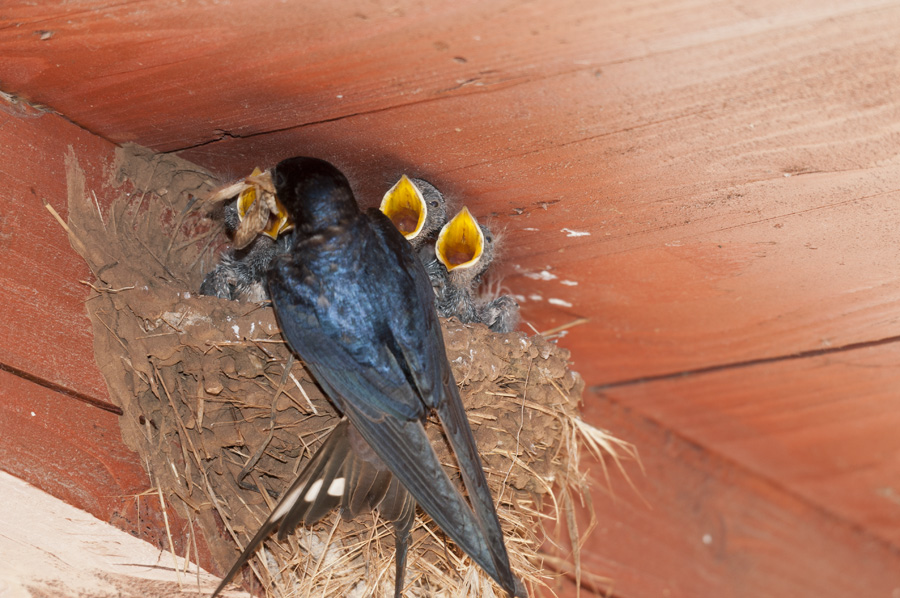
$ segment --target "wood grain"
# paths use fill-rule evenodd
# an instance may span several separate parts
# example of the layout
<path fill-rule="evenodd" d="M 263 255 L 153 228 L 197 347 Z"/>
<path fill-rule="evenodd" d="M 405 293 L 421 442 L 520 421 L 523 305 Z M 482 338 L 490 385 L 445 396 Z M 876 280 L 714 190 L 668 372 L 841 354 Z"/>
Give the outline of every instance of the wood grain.
<path fill-rule="evenodd" d="M 599 3 L 582 0 L 522 3 L 508 0 L 466 1 L 451 4 L 405 0 L 381 6 L 358 0 L 336 4 L 322 1 L 304 3 L 302 10 L 293 5 L 250 2 L 209 7 L 170 0 L 142 0 L 125 4 L 89 2 L 37 6 L 23 1 L 9 3 L 0 22 L 0 49 L 8 61 L 1 72 L 5 90 L 53 107 L 87 128 L 118 142 L 135 141 L 166 151 L 230 136 L 242 137 L 363 114 L 376 114 L 392 108 L 458 95 L 480 95 L 495 89 L 575 71 L 594 72 L 599 68 L 655 54 L 792 27 L 797 28 L 883 7 L 885 2 L 805 1 L 788 4 L 765 0 L 742 6 L 720 0 L 698 4 L 685 0 L 660 5 L 619 1 Z"/>
<path fill-rule="evenodd" d="M 890 68 L 857 69 L 854 65 L 883 56 L 894 35 L 876 23 L 899 18 L 895 8 L 846 15 L 831 22 L 742 30 L 744 37 L 707 40 L 604 67 L 601 72 L 582 70 L 492 91 L 484 97 L 458 97 L 393 109 L 388 116 L 366 114 L 247 139 L 231 139 L 184 153 L 205 165 L 238 171 L 237 163 L 272 163 L 293 148 L 329 157 L 350 172 L 370 204 L 397 173 L 414 169 L 481 214 L 493 214 L 496 228 L 505 229 L 505 284 L 523 300 L 523 314 L 542 330 L 586 316 L 592 324 L 573 329 L 566 341 L 588 382 L 621 380 L 877 338 L 898 333 L 890 308 L 900 293 L 891 271 L 898 256 L 890 227 L 877 224 L 897 220 L 894 118 L 897 108 Z M 546 270 L 555 280 L 531 279 Z"/>
<path fill-rule="evenodd" d="M 522 300 L 524 316 L 542 331 L 586 316 L 591 324 L 572 329 L 565 341 L 589 383 L 609 382 L 891 336 L 900 332 L 891 307 L 900 297 L 893 266 L 900 256 L 890 223 L 898 221 L 896 137 L 897 85 L 893 66 L 880 63 L 895 46 L 893 31 L 878 24 L 900 20 L 900 7 L 893 6 L 801 25 L 785 22 L 735 38 L 707 39 L 602 68 L 602 72 L 582 70 L 492 91 L 479 97 L 457 97 L 392 109 L 389 115 L 365 114 L 244 139 L 229 139 L 182 153 L 204 165 L 236 171 L 299 151 L 325 156 L 349 171 L 366 201 L 372 205 L 395 176 L 410 171 L 430 179 L 478 215 L 491 215 L 496 229 L 505 230 L 502 270 L 506 286 Z"/>
<path fill-rule="evenodd" d="M 594 500 L 599 525 L 584 549 L 585 569 L 614 578 L 614 596 L 643 596 L 749 598 L 759 597 L 792 598 L 799 596 L 890 596 L 900 588 L 897 549 L 865 529 L 823 510 L 777 482 L 773 483 L 696 443 L 642 418 L 631 408 L 601 397 L 586 405 L 585 417 L 603 422 L 610 431 L 639 445 L 646 476 L 635 478 L 640 498 L 612 471 L 614 497 L 603 496 Z"/>
<path fill-rule="evenodd" d="M 169 546 L 164 518 L 158 497 L 137 456 L 123 444 L 117 416 L 96 407 L 41 387 L 6 372 L 0 371 L 0 468 L 77 507 L 159 548 Z M 167 513 L 176 553 L 184 555 L 188 545 L 190 527 L 168 504 Z M 205 539 L 198 537 L 202 560 L 207 561 Z"/>
<path fill-rule="evenodd" d="M 56 596 L 62 598 L 98 596 L 135 596 L 137 591 L 146 598 L 210 595 L 218 583 L 218 579 L 181 558 L 132 537 L 12 476 L 0 472 L 0 490 L 4 498 L 4 507 L 0 512 L 0 549 L 4 556 L 4 568 L 0 573 L 5 595 L 10 596 Z M 222 595 L 231 598 L 249 598 L 248 593 L 232 591 Z"/>
<path fill-rule="evenodd" d="M 21 61 L 0 78 L 10 88 L 60 109 L 70 118 L 113 140 L 133 140 L 167 150 L 200 145 L 182 155 L 233 177 L 297 152 L 330 158 L 348 171 L 369 205 L 404 171 L 426 176 L 505 232 L 505 286 L 522 299 L 524 316 L 542 331 L 586 316 L 591 324 L 571 330 L 566 340 L 589 383 L 623 380 L 779 354 L 897 334 L 893 319 L 878 317 L 899 296 L 889 271 L 897 256 L 886 222 L 896 218 L 895 116 L 897 111 L 893 29 L 881 25 L 900 19 L 897 2 L 758 2 L 740 7 L 713 1 L 697 6 L 683 2 L 635 7 L 628 3 L 434 5 L 404 2 L 383 10 L 347 2 L 331 14 L 315 3 L 301 13 L 244 4 L 211 11 L 164 2 L 104 7 L 104 16 L 65 5 L 48 14 L 23 4 L 9 12 L 17 27 L 0 30 L 0 47 Z M 249 30 L 268 31 L 270 43 L 253 45 L 244 34 Z M 136 40 L 153 52 L 123 48 Z M 226 79 L 212 62 L 230 64 Z M 817 315 L 805 308 L 832 301 Z"/>
<path fill-rule="evenodd" d="M 109 404 L 106 386 L 95 365 L 91 328 L 84 306 L 88 288 L 82 281 L 89 281 L 91 276 L 85 261 L 71 249 L 66 232 L 42 204 L 49 203 L 65 221 L 68 211 L 66 164 L 67 156 L 78 161 L 86 176 L 87 202 L 96 199 L 104 207 L 109 200 L 108 167 L 113 155 L 114 145 L 76 127 L 55 115 L 46 113 L 0 98 L 0 147 L 4 148 L 0 169 L 3 191 L 0 196 L 0 298 L 9 317 L 0 318 L 0 364 L 30 374 L 39 380 Z"/>
<path fill-rule="evenodd" d="M 888 544 L 900 545 L 900 437 L 895 433 L 900 427 L 900 368 L 900 343 L 895 342 L 846 350 L 838 350 L 814 357 L 767 363 L 614 388 L 595 388 L 594 400 L 606 397 L 678 430 L 683 437 L 700 446 L 715 447 L 716 453 L 731 461 L 739 463 L 755 476 L 773 479 L 822 512 L 847 521 Z"/>

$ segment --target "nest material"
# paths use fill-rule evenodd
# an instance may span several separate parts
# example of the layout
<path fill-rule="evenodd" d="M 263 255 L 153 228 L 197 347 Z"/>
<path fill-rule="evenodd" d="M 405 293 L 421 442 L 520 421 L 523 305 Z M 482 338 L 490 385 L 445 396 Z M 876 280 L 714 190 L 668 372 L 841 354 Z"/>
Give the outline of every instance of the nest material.
<path fill-rule="evenodd" d="M 202 200 L 217 183 L 210 174 L 173 156 L 158 155 L 134 145 L 118 150 L 113 183 L 123 191 L 104 214 L 84 188 L 84 179 L 73 156 L 68 157 L 70 237 L 98 279 L 86 304 L 94 329 L 96 358 L 113 398 L 125 413 L 120 419 L 124 441 L 141 455 L 154 484 L 188 520 L 199 522 L 218 567 L 225 571 L 337 420 L 335 412 L 299 361 L 295 361 L 281 337 L 271 308 L 201 296 L 195 293 L 224 239 L 221 227 Z M 485 326 L 443 322 L 448 355 L 480 449 L 506 537 L 513 570 L 532 586 L 546 582 L 539 549 L 544 522 L 566 522 L 575 547 L 579 546 L 570 492 L 587 497 L 586 477 L 578 470 L 578 449 L 584 439 L 596 453 L 601 445 L 625 455 L 631 448 L 584 424 L 576 415 L 584 381 L 567 367 L 568 352 L 539 336 L 491 333 Z M 300 529 L 284 544 L 270 538 L 250 564 L 257 578 L 277 595 L 391 596 L 393 584 L 393 544 L 391 527 L 377 520 L 377 514 L 344 523 L 336 513 L 311 529 Z M 413 532 L 407 576 L 406 596 L 491 596 L 494 591 L 488 578 L 455 547 L 446 548 L 442 532 L 420 511 Z M 455 463 L 436 426 L 429 426 L 449 475 L 458 477 Z M 223 526 L 234 543 L 218 541 Z"/>

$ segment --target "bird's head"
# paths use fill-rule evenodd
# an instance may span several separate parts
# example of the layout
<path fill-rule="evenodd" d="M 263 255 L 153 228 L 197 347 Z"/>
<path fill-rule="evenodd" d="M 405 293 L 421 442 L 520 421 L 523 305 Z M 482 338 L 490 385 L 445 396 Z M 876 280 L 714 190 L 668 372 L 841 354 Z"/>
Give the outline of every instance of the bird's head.
<path fill-rule="evenodd" d="M 277 197 L 297 225 L 308 230 L 316 230 L 335 225 L 357 216 L 360 212 L 347 179 L 335 166 L 321 159 L 304 157 L 293 157 L 282 161 L 275 167 L 272 177 Z"/>
<path fill-rule="evenodd" d="M 468 208 L 464 207 L 457 215 L 444 225 L 439 234 L 435 246 L 436 257 L 446 267 L 452 281 L 459 286 L 467 286 L 477 282 L 494 258 L 494 238 L 488 227 L 479 224 Z"/>
<path fill-rule="evenodd" d="M 384 195 L 380 208 L 383 213 L 388 216 L 403 235 L 416 248 L 421 247 L 446 221 L 446 208 L 444 198 L 440 191 L 427 181 L 403 175 L 399 181 Z"/>

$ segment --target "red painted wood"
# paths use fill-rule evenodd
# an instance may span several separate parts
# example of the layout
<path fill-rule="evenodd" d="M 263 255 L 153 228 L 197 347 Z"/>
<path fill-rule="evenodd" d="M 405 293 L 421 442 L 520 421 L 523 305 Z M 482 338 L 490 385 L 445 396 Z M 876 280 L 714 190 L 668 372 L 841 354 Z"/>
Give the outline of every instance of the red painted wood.
<path fill-rule="evenodd" d="M 0 73 L 6 90 L 46 104 L 115 141 L 136 141 L 168 151 L 228 135 L 246 136 L 360 114 L 378 115 L 380 111 L 452 96 L 475 95 L 518 84 L 578 71 L 590 74 L 605 67 L 687 47 L 810 23 L 868 10 L 882 3 L 806 0 L 788 5 L 770 0 L 758 1 L 741 11 L 729 2 L 711 0 L 700 6 L 687 0 L 637 7 L 624 0 L 600 3 L 585 0 L 525 4 L 503 0 L 444 3 L 403 0 L 382 7 L 358 0 L 336 4 L 321 0 L 301 5 L 255 1 L 209 6 L 172 0 L 143 0 L 122 4 L 99 2 L 7 3 L 0 25 L 0 54 L 7 59 Z M 567 103 L 569 90 L 559 90 L 545 99 Z"/>
<path fill-rule="evenodd" d="M 170 548 L 158 495 L 154 491 L 137 455 L 123 445 L 116 415 L 67 396 L 36 385 L 6 372 L 0 371 L 0 468 L 87 512 L 161 548 Z M 189 525 L 168 505 L 167 513 L 176 552 L 183 556 L 189 541 Z M 204 538 L 198 537 L 202 560 L 209 562 Z"/>
<path fill-rule="evenodd" d="M 0 198 L 0 294 L 6 317 L 0 318 L 0 364 L 24 371 L 42 380 L 108 403 L 107 388 L 94 362 L 91 327 L 84 306 L 89 288 L 80 282 L 91 280 L 90 272 L 84 260 L 72 250 L 66 233 L 42 204 L 47 201 L 65 219 L 68 213 L 67 184 L 65 161 L 67 155 L 75 156 L 86 177 L 86 190 L 95 193 L 101 205 L 106 205 L 110 191 L 107 182 L 114 146 L 52 114 L 44 113 L 0 98 L 0 142 L 3 158 L 0 162 L 0 179 L 3 191 Z"/>
<path fill-rule="evenodd" d="M 892 596 L 900 587 L 900 560 L 895 545 L 888 544 L 870 531 L 825 510 L 778 483 L 770 482 L 697 444 L 636 415 L 636 411 L 605 398 L 592 397 L 586 402 L 585 418 L 637 443 L 647 475 L 634 478 L 642 499 L 635 494 L 614 470 L 612 477 L 613 498 L 594 492 L 598 525 L 584 549 L 585 569 L 614 578 L 613 596 L 644 596 L 742 598 L 771 598 L 871 596 Z"/>
<path fill-rule="evenodd" d="M 506 230 L 503 271 L 506 285 L 523 300 L 523 315 L 542 331 L 586 316 L 591 324 L 572 329 L 565 341 L 589 383 L 609 382 L 886 337 L 900 333 L 892 308 L 900 297 L 894 269 L 899 254 L 890 223 L 898 219 L 898 179 L 892 133 L 898 87 L 888 66 L 878 66 L 894 40 L 894 31 L 879 24 L 900 19 L 900 8 L 891 5 L 880 10 L 848 10 L 829 21 L 787 12 L 769 25 L 735 19 L 735 36 L 698 33 L 626 62 L 603 64 L 602 71 L 583 69 L 470 96 L 449 97 L 248 138 L 225 140 L 182 153 L 206 166 L 235 174 L 300 151 L 330 158 L 347 170 L 370 206 L 401 171 L 428 177 L 479 216 L 493 214 L 495 228 Z M 557 278 L 534 280 L 545 271 Z M 566 229 L 591 235 L 570 237 Z"/>
<path fill-rule="evenodd" d="M 892 272 L 899 256 L 892 227 L 881 224 L 898 220 L 900 177 L 892 162 L 887 112 L 865 126 L 875 149 L 866 169 L 849 172 L 790 173 L 790 152 L 767 124 L 742 154 L 728 157 L 735 169 L 715 166 L 716 155 L 725 156 L 734 139 L 709 137 L 706 119 L 731 119 L 727 106 L 678 126 L 668 124 L 640 130 L 623 130 L 605 137 L 510 160 L 461 165 L 466 157 L 430 154 L 418 169 L 405 145 L 426 148 L 454 124 L 476 118 L 481 108 L 460 98 L 439 104 L 396 109 L 389 120 L 360 117 L 244 140 L 230 140 L 185 153 L 207 164 L 270 163 L 295 148 L 332 159 L 347 170 L 370 206 L 398 173 L 411 171 L 436 180 L 458 204 L 467 203 L 477 215 L 494 214 L 494 228 L 505 231 L 502 271 L 507 272 L 506 287 L 523 298 L 523 315 L 542 331 L 587 316 L 591 324 L 573 328 L 565 340 L 588 383 L 610 382 L 887 337 L 900 333 L 893 306 L 900 298 L 900 285 Z M 835 169 L 858 150 L 858 140 L 847 137 L 860 121 L 843 124 L 822 154 L 809 157 L 809 168 Z M 667 127 L 704 155 L 666 156 L 673 149 L 656 144 Z M 373 155 L 372 139 L 388 140 L 390 151 Z M 512 134 L 516 124 L 499 117 L 498 135 Z M 516 99 L 513 91 L 497 93 L 499 105 L 509 105 Z M 705 168 L 716 168 L 735 181 L 708 178 Z M 413 123 L 435 123 L 433 131 L 416 131 Z M 747 118 L 764 123 L 775 114 L 755 114 Z M 475 132 L 461 145 L 476 147 Z M 591 234 L 571 237 L 563 229 Z M 549 305 L 550 298 L 573 304 Z M 538 94 L 540 84 L 523 86 Z"/>
<path fill-rule="evenodd" d="M 754 475 L 771 478 L 823 512 L 864 529 L 871 535 L 895 546 L 900 545 L 900 434 L 900 367 L 900 341 L 883 345 L 832 353 L 816 357 L 770 363 L 597 391 L 595 392 L 670 426 L 696 445 L 715 448 L 716 453 L 743 466 Z M 596 394 L 587 403 L 598 400 Z"/>
<path fill-rule="evenodd" d="M 0 48 L 20 61 L 0 71 L 8 88 L 49 104 L 104 136 L 172 149 L 208 142 L 222 129 L 239 136 L 184 152 L 185 156 L 233 177 L 298 151 L 329 157 L 348 170 L 371 205 L 402 170 L 425 175 L 506 231 L 506 284 L 523 299 L 523 314 L 542 330 L 586 316 L 592 323 L 572 330 L 566 341 L 589 382 L 607 382 L 813 348 L 899 333 L 880 313 L 899 298 L 889 270 L 897 257 L 889 228 L 867 231 L 870 220 L 895 218 L 892 117 L 896 96 L 889 58 L 898 6 L 851 2 L 753 3 L 740 11 L 727 2 L 673 3 L 635 8 L 629 3 L 543 5 L 401 3 L 383 11 L 355 3 L 297 8 L 244 4 L 206 9 L 157 0 L 89 11 L 90 5 L 45 7 L 13 6 L 8 17 L 18 26 L 0 30 Z M 835 316 L 808 313 L 807 305 L 828 303 Z M 518 273 L 538 275 L 548 267 L 555 280 L 533 280 Z M 266 44 L 254 43 L 253 29 L 269 33 Z M 563 228 L 591 234 L 569 238 Z M 229 64 L 228 77 L 212 65 Z"/>

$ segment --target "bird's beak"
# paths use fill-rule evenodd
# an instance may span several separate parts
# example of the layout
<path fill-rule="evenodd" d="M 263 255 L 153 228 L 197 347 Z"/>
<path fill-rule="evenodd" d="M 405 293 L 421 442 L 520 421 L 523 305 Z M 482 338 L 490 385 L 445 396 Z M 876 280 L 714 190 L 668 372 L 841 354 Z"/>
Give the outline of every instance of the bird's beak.
<path fill-rule="evenodd" d="M 237 203 L 238 214 L 242 222 L 249 212 L 269 208 L 267 218 L 264 222 L 262 229 L 254 232 L 254 236 L 260 232 L 276 240 L 278 235 L 293 228 L 293 223 L 289 218 L 285 208 L 277 198 L 269 171 L 262 172 L 258 167 L 253 170 L 250 176 L 245 179 L 246 188 L 240 193 Z M 256 203 L 258 199 L 263 200 Z"/>
<path fill-rule="evenodd" d="M 477 222 L 465 206 L 461 211 L 441 228 L 435 247 L 435 252 L 438 259 L 444 264 L 448 271 L 458 268 L 462 269 L 472 267 L 478 263 L 482 255 L 485 244 L 484 234 Z"/>
<path fill-rule="evenodd" d="M 385 194 L 379 209 L 390 219 L 407 240 L 415 239 L 422 231 L 427 217 L 427 205 L 419 188 L 404 174 L 399 181 Z"/>

